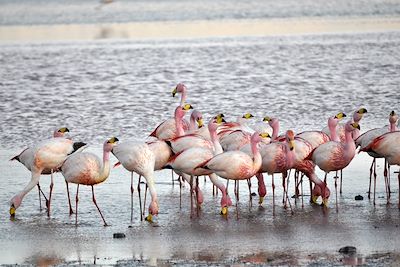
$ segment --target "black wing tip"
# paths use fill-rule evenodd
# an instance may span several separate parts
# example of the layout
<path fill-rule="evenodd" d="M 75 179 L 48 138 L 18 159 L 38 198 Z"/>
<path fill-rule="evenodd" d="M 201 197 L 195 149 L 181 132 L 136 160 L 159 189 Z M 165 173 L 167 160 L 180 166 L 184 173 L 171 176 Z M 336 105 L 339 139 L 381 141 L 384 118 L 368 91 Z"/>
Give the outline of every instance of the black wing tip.
<path fill-rule="evenodd" d="M 86 143 L 82 142 L 75 142 L 73 145 L 73 150 L 74 148 L 73 152 L 77 151 L 78 149 L 86 145 Z"/>

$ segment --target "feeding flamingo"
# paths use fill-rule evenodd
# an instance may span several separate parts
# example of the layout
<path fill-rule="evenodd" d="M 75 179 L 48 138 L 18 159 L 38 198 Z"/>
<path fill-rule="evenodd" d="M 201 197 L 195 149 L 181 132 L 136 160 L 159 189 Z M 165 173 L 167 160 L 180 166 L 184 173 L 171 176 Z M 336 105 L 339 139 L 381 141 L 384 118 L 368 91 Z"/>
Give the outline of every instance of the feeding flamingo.
<path fill-rule="evenodd" d="M 348 121 L 345 125 L 345 134 L 346 140 L 343 142 L 330 141 L 317 147 L 311 154 L 312 160 L 319 168 L 325 172 L 325 184 L 327 175 L 331 171 L 337 171 L 342 169 L 346 167 L 350 163 L 353 158 L 355 154 L 355 145 L 354 141 L 352 137 L 352 132 L 356 129 L 360 129 L 359 123 Z M 326 207 L 328 198 L 323 197 L 323 203 Z M 335 178 L 335 183 L 336 197 L 337 199 L 337 183 Z M 337 207 L 337 200 L 336 202 L 336 209 Z"/>
<path fill-rule="evenodd" d="M 86 144 L 81 142 L 74 142 L 68 139 L 60 137 L 56 137 L 51 139 L 45 140 L 37 144 L 34 148 L 34 153 L 33 162 L 31 166 L 31 181 L 26 185 L 24 189 L 15 195 L 10 201 L 10 215 L 14 217 L 16 210 L 20 205 L 25 195 L 34 187 L 38 184 L 41 174 L 45 169 L 54 170 L 58 169 L 63 163 L 67 158 L 70 155 L 75 152 L 82 150 Z M 50 212 L 48 208 L 48 216 Z M 50 202 L 49 205 L 50 208 Z"/>
<path fill-rule="evenodd" d="M 16 160 L 23 164 L 30 172 L 32 169 L 33 162 L 34 156 L 34 152 L 35 152 L 33 147 L 29 147 L 24 150 L 18 155 L 12 158 L 11 161 Z M 64 137 L 64 133 L 69 132 L 69 128 L 63 127 L 53 132 L 53 137 Z M 39 198 L 40 210 L 42 209 L 41 204 L 41 194 L 42 194 L 46 201 L 46 206 L 49 210 L 49 201 L 41 189 L 39 182 L 38 182 L 37 186 L 39 194 Z M 50 192 L 52 191 L 53 185 L 53 181 L 52 170 L 47 169 L 43 169 L 42 174 L 51 174 Z M 68 200 L 69 204 L 70 214 L 72 214 L 73 213 L 70 200 L 68 188 L 68 184 L 67 183 Z"/>
<path fill-rule="evenodd" d="M 99 212 L 104 223 L 104 226 L 108 226 L 96 202 L 94 191 L 94 185 L 104 182 L 108 178 L 110 171 L 110 153 L 115 145 L 119 141 L 116 137 L 112 137 L 103 144 L 103 158 L 102 160 L 95 154 L 88 152 L 76 153 L 67 158 L 61 167 L 61 171 L 67 183 L 73 183 L 77 184 L 75 218 L 75 224 L 77 224 L 78 210 L 78 203 L 79 199 L 78 194 L 80 185 L 86 185 L 91 186 L 92 192 L 92 200 Z"/>

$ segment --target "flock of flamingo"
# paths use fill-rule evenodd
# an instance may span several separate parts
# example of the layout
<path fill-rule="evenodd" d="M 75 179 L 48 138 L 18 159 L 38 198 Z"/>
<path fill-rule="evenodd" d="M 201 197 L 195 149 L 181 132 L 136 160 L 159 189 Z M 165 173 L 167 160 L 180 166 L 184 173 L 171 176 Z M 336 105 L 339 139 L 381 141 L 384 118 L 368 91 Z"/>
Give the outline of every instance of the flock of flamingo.
<path fill-rule="evenodd" d="M 258 181 L 259 204 L 261 205 L 266 194 L 266 187 L 264 181 L 264 172 L 272 176 L 273 206 L 275 210 L 275 193 L 274 174 L 282 173 L 283 197 L 284 208 L 290 205 L 287 189 L 290 170 L 295 170 L 295 183 L 296 195 L 305 175 L 310 181 L 311 202 L 315 203 L 322 197 L 322 206 L 327 206 L 330 193 L 327 183 L 327 174 L 335 171 L 336 210 L 337 208 L 337 183 L 338 175 L 354 158 L 358 146 L 361 151 L 368 153 L 373 159 L 370 169 L 370 197 L 372 178 L 374 178 L 374 205 L 376 184 L 376 158 L 385 158 L 385 169 L 384 173 L 388 202 L 390 197 L 390 165 L 400 165 L 400 132 L 397 128 L 398 116 L 393 110 L 389 115 L 389 126 L 373 129 L 360 135 L 360 121 L 367 111 L 364 107 L 357 110 L 346 123 L 339 123 L 346 115 L 340 112 L 328 119 L 327 127 L 321 130 L 307 131 L 296 134 L 290 129 L 283 134 L 279 133 L 279 122 L 277 118 L 266 117 L 260 122 L 252 127 L 248 126 L 247 121 L 254 116 L 248 113 L 239 118 L 236 122 L 226 122 L 223 114 L 218 114 L 209 121 L 207 127 L 203 127 L 202 114 L 186 103 L 187 87 L 180 82 L 172 91 L 172 95 L 181 94 L 180 104 L 175 109 L 174 117 L 162 122 L 150 135 L 152 139 L 146 142 L 132 141 L 121 142 L 115 137 L 106 140 L 103 146 L 103 159 L 92 153 L 81 151 L 86 147 L 85 143 L 74 141 L 64 136 L 69 130 L 64 127 L 55 131 L 52 138 L 38 142 L 35 146 L 26 149 L 12 159 L 21 162 L 31 173 L 31 181 L 10 200 L 10 215 L 14 216 L 25 195 L 37 185 L 39 192 L 39 200 L 41 209 L 41 195 L 45 197 L 48 217 L 50 214 L 50 208 L 53 186 L 53 172 L 61 172 L 65 179 L 68 197 L 70 215 L 74 213 L 71 203 L 68 184 L 73 183 L 77 184 L 75 203 L 75 224 L 78 217 L 79 185 L 91 185 L 93 201 L 98 210 L 105 225 L 107 224 L 97 204 L 93 186 L 106 180 L 110 173 L 110 152 L 119 160 L 113 167 L 121 165 L 131 173 L 131 222 L 133 207 L 133 173 L 137 173 L 139 177 L 138 188 L 141 220 L 144 214 L 141 201 L 140 180 L 142 176 L 146 179 L 146 194 L 149 188 L 151 199 L 146 220 L 152 221 L 152 216 L 158 214 L 159 208 L 158 199 L 154 181 L 154 172 L 163 169 L 171 169 L 180 176 L 179 182 L 189 182 L 191 195 L 191 217 L 194 211 L 194 206 L 200 207 L 203 201 L 203 195 L 198 185 L 198 176 L 208 176 L 213 184 L 221 193 L 221 214 L 226 215 L 232 202 L 228 194 L 228 180 L 235 180 L 236 212 L 239 195 L 239 180 L 246 180 L 250 189 L 251 184 L 250 180 L 254 175 Z M 38 185 L 41 174 L 51 174 L 50 192 L 48 199 Z M 326 173 L 323 181 L 318 178 L 315 172 L 316 165 Z M 184 117 L 188 110 L 192 110 L 189 123 Z M 342 190 L 342 175 L 340 175 L 340 193 Z M 226 179 L 227 183 L 223 183 L 221 178 Z M 400 186 L 400 172 L 398 177 Z"/>

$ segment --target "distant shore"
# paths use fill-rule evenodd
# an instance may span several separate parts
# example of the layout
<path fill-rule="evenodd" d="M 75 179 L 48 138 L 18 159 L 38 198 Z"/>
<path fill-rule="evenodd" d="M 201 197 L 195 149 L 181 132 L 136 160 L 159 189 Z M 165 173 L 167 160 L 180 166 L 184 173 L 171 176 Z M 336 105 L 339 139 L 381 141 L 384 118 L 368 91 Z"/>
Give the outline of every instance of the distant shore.
<path fill-rule="evenodd" d="M 338 33 L 394 31 L 400 31 L 400 17 L 327 17 L 319 18 L 283 18 L 255 20 L 184 21 L 143 22 L 121 23 L 89 24 L 34 25 L 12 26 L 0 26 L 0 42 L 58 41 L 79 40 L 116 39 L 142 39 L 187 38 L 227 37 L 250 36 L 267 36 Z"/>

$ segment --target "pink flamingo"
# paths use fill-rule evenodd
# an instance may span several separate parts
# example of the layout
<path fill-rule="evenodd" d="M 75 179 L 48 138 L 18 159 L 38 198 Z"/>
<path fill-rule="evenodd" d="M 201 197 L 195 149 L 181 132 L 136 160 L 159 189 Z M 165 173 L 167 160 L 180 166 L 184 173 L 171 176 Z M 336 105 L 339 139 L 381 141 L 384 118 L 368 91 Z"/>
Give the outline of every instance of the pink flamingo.
<path fill-rule="evenodd" d="M 389 115 L 389 123 L 390 123 L 389 127 L 378 128 L 372 129 L 364 133 L 358 137 L 355 141 L 356 147 L 360 146 L 360 151 L 361 151 L 370 144 L 376 138 L 387 132 L 392 132 L 398 130 L 396 124 L 398 120 L 398 116 L 393 110 Z M 376 176 L 377 178 L 376 171 L 376 158 L 382 158 L 382 156 L 373 152 L 374 151 L 368 151 L 368 153 L 373 159 L 370 168 L 370 178 L 369 185 L 368 198 L 370 198 L 371 185 L 372 179 L 372 174 L 374 177 L 374 198 L 373 202 L 375 206 Z M 388 194 L 388 187 L 386 179 L 386 159 L 385 161 L 385 176 L 386 190 Z M 389 202 L 389 195 L 386 200 Z"/>
<path fill-rule="evenodd" d="M 225 186 L 219 181 L 217 176 L 211 171 L 200 168 L 195 168 L 202 163 L 223 152 L 221 145 L 219 143 L 218 137 L 216 132 L 218 127 L 220 123 L 225 121 L 222 119 L 214 119 L 209 122 L 208 126 L 213 146 L 211 150 L 209 146 L 195 146 L 184 150 L 178 153 L 172 157 L 167 164 L 167 166 L 173 169 L 183 173 L 188 174 L 192 177 L 194 176 L 207 175 L 209 176 L 214 185 L 218 187 L 222 191 L 221 207 L 223 208 L 230 205 L 231 203 L 229 196 L 227 194 Z M 191 186 L 191 193 L 193 190 L 193 183 L 192 178 L 189 183 Z M 196 187 L 195 191 L 198 196 L 198 188 Z"/>
<path fill-rule="evenodd" d="M 104 223 L 104 226 L 108 226 L 96 202 L 93 186 L 103 182 L 108 178 L 110 171 L 110 165 L 109 161 L 110 153 L 113 148 L 119 140 L 115 137 L 112 137 L 103 144 L 103 158 L 102 162 L 97 155 L 87 152 L 77 153 L 72 155 L 66 159 L 61 168 L 61 171 L 65 179 L 66 183 L 73 183 L 77 184 L 75 218 L 75 223 L 77 226 L 78 208 L 78 201 L 79 185 L 87 185 L 92 187 L 92 200 L 99 212 Z"/>
<path fill-rule="evenodd" d="M 272 118 L 268 116 L 265 116 L 263 119 L 264 122 L 268 122 L 269 125 L 272 129 L 272 134 L 271 141 L 276 141 L 278 137 L 279 133 L 279 127 L 280 129 L 279 120 L 276 118 Z"/>
<path fill-rule="evenodd" d="M 32 163 L 31 168 L 31 181 L 26 185 L 24 189 L 15 195 L 10 201 L 10 215 L 14 217 L 16 210 L 20 205 L 25 195 L 34 187 L 38 184 L 40 177 L 41 173 L 46 169 L 51 170 L 55 170 L 59 168 L 67 158 L 71 154 L 82 149 L 87 144 L 80 142 L 74 142 L 68 139 L 60 137 L 56 137 L 51 139 L 45 140 L 39 143 L 33 148 L 34 154 Z M 48 208 L 48 216 L 50 212 Z M 50 209 L 50 202 L 49 207 Z"/>
<path fill-rule="evenodd" d="M 382 135 L 376 138 L 367 146 L 360 151 L 373 152 L 384 157 L 387 161 L 389 165 L 400 165 L 400 131 L 395 131 L 393 132 L 389 132 Z M 400 170 L 398 177 L 399 187 L 399 201 L 398 206 L 400 209 Z"/>
<path fill-rule="evenodd" d="M 175 127 L 176 129 L 175 124 L 176 120 L 174 118 L 166 120 L 157 126 L 156 129 L 149 135 L 155 137 L 161 140 L 167 140 L 175 137 L 176 136 Z M 181 93 L 180 107 L 184 107 L 185 105 L 186 97 L 187 93 L 187 89 L 185 85 L 181 83 L 179 83 L 174 89 L 172 92 L 172 95 L 174 98 L 177 93 Z M 186 120 L 182 120 L 182 124 L 185 131 L 189 130 L 189 124 Z"/>
<path fill-rule="evenodd" d="M 33 148 L 27 148 L 24 150 L 18 155 L 12 158 L 11 161 L 16 160 L 23 164 L 30 172 L 32 169 L 33 162 L 34 156 L 34 152 L 35 152 Z M 53 137 L 57 138 L 58 137 L 64 137 L 65 133 L 70 131 L 67 127 L 63 127 L 53 132 Z M 41 194 L 42 194 L 46 201 L 46 206 L 49 210 L 49 201 L 41 189 L 39 182 L 38 182 L 37 186 L 39 194 L 39 198 L 40 210 L 42 210 L 41 203 Z M 46 169 L 42 171 L 42 174 L 51 174 L 51 177 L 50 192 L 52 192 L 53 184 L 53 179 L 52 170 L 50 170 Z M 70 212 L 70 216 L 73 213 L 70 200 L 68 188 L 68 184 L 67 184 L 68 199 Z M 51 198 L 51 193 L 50 196 Z"/>
<path fill-rule="evenodd" d="M 257 145 L 263 138 L 268 138 L 270 137 L 268 133 L 262 133 L 262 134 L 255 132 L 251 137 L 251 142 L 252 154 L 251 156 L 241 151 L 228 151 L 217 155 L 208 160 L 201 164 L 197 168 L 209 170 L 221 177 L 226 179 L 241 180 L 249 179 L 257 173 L 260 169 L 262 161 L 261 155 Z M 237 208 L 238 200 L 238 187 L 236 187 L 236 204 L 237 218 L 238 216 L 238 212 Z M 227 214 L 228 208 L 225 206 L 221 212 L 223 214 Z"/>
<path fill-rule="evenodd" d="M 325 172 L 325 185 L 326 183 L 327 174 L 331 171 L 337 171 L 342 169 L 346 167 L 350 163 L 353 158 L 355 154 L 355 145 L 354 141 L 352 137 L 352 132 L 356 129 L 360 130 L 359 124 L 351 121 L 348 121 L 345 126 L 345 130 L 346 142 L 340 142 L 330 141 L 317 147 L 311 155 L 313 161 L 319 168 Z M 336 209 L 338 209 L 337 204 L 337 182 L 335 177 L 336 203 Z M 323 198 L 323 205 L 327 206 L 328 198 Z"/>

